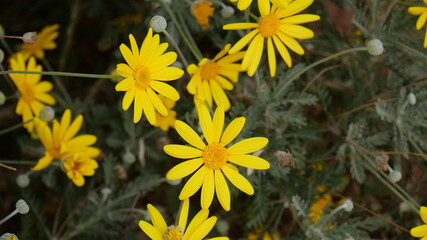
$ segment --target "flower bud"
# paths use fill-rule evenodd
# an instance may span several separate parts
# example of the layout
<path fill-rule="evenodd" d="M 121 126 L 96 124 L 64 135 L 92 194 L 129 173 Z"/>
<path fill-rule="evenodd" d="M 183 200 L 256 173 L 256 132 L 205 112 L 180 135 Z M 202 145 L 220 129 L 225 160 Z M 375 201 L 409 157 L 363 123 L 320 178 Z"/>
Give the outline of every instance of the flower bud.
<path fill-rule="evenodd" d="M 28 186 L 30 184 L 30 180 L 27 174 L 19 174 L 16 179 L 17 185 L 22 188 L 24 188 Z"/>
<path fill-rule="evenodd" d="M 228 18 L 234 15 L 234 11 L 235 12 L 233 7 L 229 6 L 224 6 L 221 11 L 221 16 L 224 18 Z"/>
<path fill-rule="evenodd" d="M 0 106 L 4 104 L 6 100 L 6 97 L 2 91 L 0 91 Z"/>
<path fill-rule="evenodd" d="M 1 48 L 0 51 L 0 65 L 4 60 L 4 52 Z"/>
<path fill-rule="evenodd" d="M 29 44 L 34 44 L 36 42 L 37 38 L 37 33 L 35 32 L 29 32 L 25 33 L 22 37 L 23 42 Z"/>
<path fill-rule="evenodd" d="M 369 54 L 374 55 L 372 56 L 377 56 L 382 54 L 384 50 L 384 48 L 382 42 L 378 39 L 374 39 L 370 41 L 367 46 Z"/>
<path fill-rule="evenodd" d="M 122 158 L 125 164 L 126 163 L 130 165 L 133 164 L 136 160 L 136 158 L 134 154 L 129 151 L 131 150 L 125 150 L 127 151 L 123 154 Z"/>
<path fill-rule="evenodd" d="M 346 199 L 344 203 L 342 205 L 343 209 L 347 212 L 351 212 L 354 207 L 354 205 L 351 199 Z"/>
<path fill-rule="evenodd" d="M 416 103 L 416 97 L 414 93 L 409 93 L 407 97 L 408 101 L 411 105 L 415 105 Z"/>
<path fill-rule="evenodd" d="M 40 113 L 39 118 L 46 121 L 52 121 L 55 116 L 55 112 L 53 108 L 49 106 L 44 106 L 40 111 Z"/>
<path fill-rule="evenodd" d="M 157 15 L 153 17 L 152 17 L 149 24 L 150 24 L 150 26 L 153 30 L 153 31 L 157 33 L 161 33 L 161 32 L 165 31 L 165 30 L 167 26 L 167 22 L 163 16 Z"/>
<path fill-rule="evenodd" d="M 178 179 L 172 180 L 167 179 L 166 182 L 171 185 L 174 186 L 179 185 L 181 183 L 182 179 Z"/>
<path fill-rule="evenodd" d="M 389 172 L 388 178 L 390 181 L 395 183 L 401 180 L 402 176 L 401 172 L 397 170 L 390 169 L 390 174 Z"/>
<path fill-rule="evenodd" d="M 21 214 L 25 214 L 29 212 L 29 207 L 27 203 L 26 204 L 25 200 L 21 199 L 17 201 L 16 206 L 16 210 Z"/>
<path fill-rule="evenodd" d="M 105 196 L 106 196 L 110 195 L 112 191 L 111 190 L 110 188 L 106 187 L 105 187 L 101 190 L 101 194 Z"/>
<path fill-rule="evenodd" d="M 14 234 L 8 233 L 6 233 L 0 236 L 0 240 L 19 240 L 17 236 Z"/>

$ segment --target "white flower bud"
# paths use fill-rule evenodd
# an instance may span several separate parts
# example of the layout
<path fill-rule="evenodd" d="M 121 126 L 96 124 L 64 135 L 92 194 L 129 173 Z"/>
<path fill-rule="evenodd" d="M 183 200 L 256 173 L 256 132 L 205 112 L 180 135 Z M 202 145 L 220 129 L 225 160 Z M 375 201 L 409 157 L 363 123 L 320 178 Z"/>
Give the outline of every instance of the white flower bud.
<path fill-rule="evenodd" d="M 181 183 L 182 179 L 171 180 L 167 179 L 166 182 L 169 184 L 173 186 L 179 185 Z"/>
<path fill-rule="evenodd" d="M 390 181 L 395 183 L 401 180 L 402 176 L 401 172 L 400 171 L 391 169 L 389 174 L 388 177 Z"/>
<path fill-rule="evenodd" d="M 40 116 L 40 119 L 47 121 L 52 121 L 55 116 L 55 112 L 53 108 L 49 106 L 44 106 L 40 111 L 39 118 Z"/>
<path fill-rule="evenodd" d="M 136 160 L 136 158 L 134 154 L 129 151 L 131 150 L 127 150 L 123 155 L 122 158 L 125 164 L 126 163 L 130 165 L 133 164 Z"/>
<path fill-rule="evenodd" d="M 17 201 L 16 205 L 16 209 L 20 214 L 24 214 L 28 213 L 30 209 L 29 208 L 28 204 L 24 201 L 26 200 L 21 199 Z"/>
<path fill-rule="evenodd" d="M 346 199 L 346 200 L 342 205 L 343 209 L 347 212 L 351 212 L 354 207 L 354 205 L 351 199 Z"/>
<path fill-rule="evenodd" d="M 378 39 L 374 39 L 370 41 L 367 46 L 369 54 L 374 55 L 372 56 L 377 56 L 382 54 L 384 50 L 384 48 L 382 42 Z"/>
<path fill-rule="evenodd" d="M 6 100 L 6 97 L 2 91 L 0 91 L 0 106 L 4 104 Z"/>
<path fill-rule="evenodd" d="M 235 12 L 233 7 L 229 6 L 224 6 L 221 11 L 221 16 L 224 18 L 228 18 L 234 15 L 234 11 Z"/>
<path fill-rule="evenodd" d="M 19 174 L 16 179 L 17 185 L 22 188 L 24 188 L 28 186 L 30 184 L 30 180 L 27 174 Z"/>
<path fill-rule="evenodd" d="M 0 240 L 19 240 L 17 236 L 14 234 L 8 233 L 6 233 L 0 236 Z"/>
<path fill-rule="evenodd" d="M 167 26 L 167 22 L 163 16 L 157 15 L 153 17 L 152 17 L 149 24 L 150 24 L 150 26 L 153 30 L 153 31 L 157 33 L 161 33 L 161 32 L 165 31 L 165 30 Z"/>
<path fill-rule="evenodd" d="M 4 60 L 4 52 L 1 48 L 0 51 L 0 65 Z"/>
<path fill-rule="evenodd" d="M 29 44 L 34 44 L 36 42 L 37 38 L 37 33 L 35 32 L 29 32 L 25 33 L 22 37 L 23 42 Z"/>
<path fill-rule="evenodd" d="M 101 190 L 101 194 L 105 196 L 106 196 L 110 195 L 112 191 L 111 190 L 110 188 L 106 187 L 105 187 Z"/>
<path fill-rule="evenodd" d="M 411 105 L 415 105 L 416 103 L 416 97 L 414 93 L 409 93 L 407 97 L 408 101 Z"/>

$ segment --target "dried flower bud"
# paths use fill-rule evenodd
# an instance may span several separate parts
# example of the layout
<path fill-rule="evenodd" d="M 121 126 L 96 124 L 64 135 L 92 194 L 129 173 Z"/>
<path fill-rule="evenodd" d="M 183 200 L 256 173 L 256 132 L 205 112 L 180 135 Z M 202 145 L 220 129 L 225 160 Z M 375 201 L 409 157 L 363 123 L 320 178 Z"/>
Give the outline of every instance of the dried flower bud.
<path fill-rule="evenodd" d="M 21 214 L 25 214 L 29 212 L 29 207 L 27 203 L 26 204 L 25 200 L 21 199 L 17 201 L 16 206 L 16 210 Z"/>
<path fill-rule="evenodd" d="M 167 179 L 166 182 L 169 184 L 173 186 L 179 185 L 181 183 L 182 179 L 171 180 Z"/>
<path fill-rule="evenodd" d="M 387 154 L 383 153 L 380 154 L 375 156 L 375 166 L 377 170 L 382 171 L 388 171 L 388 167 L 389 157 Z"/>
<path fill-rule="evenodd" d="M 37 33 L 35 32 L 29 32 L 25 33 L 22 37 L 23 42 L 29 44 L 34 44 L 36 42 L 37 38 Z"/>
<path fill-rule="evenodd" d="M 4 104 L 6 100 L 6 97 L 2 91 L 0 91 L 0 106 Z"/>
<path fill-rule="evenodd" d="M 28 186 L 30 182 L 30 180 L 27 174 L 19 174 L 16 179 L 17 184 L 19 187 L 24 188 Z"/>
<path fill-rule="evenodd" d="M 154 32 L 159 33 L 164 32 L 167 26 L 167 22 L 163 16 L 157 15 L 153 17 L 152 17 L 149 24 L 150 24 L 150 26 L 153 30 Z"/>
<path fill-rule="evenodd" d="M 378 39 L 374 39 L 370 41 L 367 46 L 369 54 L 374 55 L 372 56 L 377 56 L 382 54 L 384 50 L 384 48 L 382 42 Z"/>
<path fill-rule="evenodd" d="M 415 105 L 416 103 L 416 97 L 414 93 L 409 93 L 407 97 L 408 101 L 411 105 Z"/>
<path fill-rule="evenodd" d="M 277 165 L 278 167 L 282 167 L 290 165 L 292 168 L 296 168 L 295 161 L 296 160 L 291 153 L 283 151 L 277 151 L 273 154 L 277 157 Z"/>
<path fill-rule="evenodd" d="M 55 112 L 53 108 L 49 106 L 44 106 L 41 110 L 39 115 L 40 119 L 47 121 L 51 121 L 53 120 L 55 116 Z"/>
<path fill-rule="evenodd" d="M 235 12 L 233 7 L 229 6 L 224 6 L 221 11 L 221 16 L 224 18 L 228 18 L 234 15 L 234 11 Z"/>
<path fill-rule="evenodd" d="M 19 240 L 17 236 L 14 234 L 8 233 L 6 233 L 0 236 L 0 240 Z"/>
<path fill-rule="evenodd" d="M 0 51 L 0 65 L 4 60 L 4 52 L 1 48 Z"/>

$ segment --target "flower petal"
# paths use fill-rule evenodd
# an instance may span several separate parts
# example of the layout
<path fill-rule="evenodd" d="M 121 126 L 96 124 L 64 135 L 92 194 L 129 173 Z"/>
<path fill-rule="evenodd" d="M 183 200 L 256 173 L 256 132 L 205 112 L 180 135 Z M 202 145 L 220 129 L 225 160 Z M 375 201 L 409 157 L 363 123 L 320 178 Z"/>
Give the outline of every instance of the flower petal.
<path fill-rule="evenodd" d="M 207 234 L 211 231 L 215 224 L 217 220 L 218 219 L 214 216 L 212 216 L 205 221 L 193 232 L 189 238 L 189 239 L 194 240 L 201 240 L 205 238 Z"/>
<path fill-rule="evenodd" d="M 203 183 L 205 177 L 207 173 L 210 169 L 208 169 L 208 168 L 204 166 L 198 170 L 188 181 L 184 186 L 179 196 L 179 199 L 182 200 L 190 197 L 196 193 L 200 188 Z"/>
<path fill-rule="evenodd" d="M 427 224 L 426 224 L 419 226 L 415 227 L 410 230 L 410 234 L 414 237 L 422 237 L 427 236 Z"/>
<path fill-rule="evenodd" d="M 184 240 L 193 240 L 193 238 L 190 238 L 193 233 L 207 220 L 209 214 L 209 210 L 205 209 L 201 209 L 192 220 L 189 225 L 186 231 L 185 230 Z"/>
<path fill-rule="evenodd" d="M 163 236 L 162 233 L 158 232 L 160 231 L 154 227 L 150 224 L 145 221 L 140 220 L 138 226 L 139 224 L 139 226 L 145 234 L 147 234 L 148 237 L 153 240 L 163 240 Z"/>
<path fill-rule="evenodd" d="M 214 170 L 210 169 L 211 170 L 208 170 L 203 182 L 201 196 L 201 205 L 202 209 L 209 209 L 213 199 L 215 190 L 214 189 Z"/>
<path fill-rule="evenodd" d="M 190 126 L 183 122 L 179 120 L 176 120 L 175 122 L 175 126 L 174 126 L 179 135 L 188 143 L 202 150 L 206 147 L 205 143 L 203 142 L 199 136 Z"/>
<path fill-rule="evenodd" d="M 232 141 L 236 138 L 243 128 L 246 120 L 244 117 L 237 117 L 239 118 L 234 119 L 227 127 L 224 132 L 221 139 L 221 143 L 225 145 L 229 144 Z"/>
<path fill-rule="evenodd" d="M 167 144 L 169 145 L 165 145 L 163 149 L 168 155 L 178 158 L 183 159 L 188 159 L 197 157 L 201 157 L 203 152 L 200 150 L 199 149 L 188 146 L 175 144 Z"/>
<path fill-rule="evenodd" d="M 212 143 L 213 141 L 213 125 L 211 117 L 208 108 L 205 106 L 207 105 L 202 105 L 198 110 L 198 114 L 201 127 L 205 138 L 208 143 Z"/>
<path fill-rule="evenodd" d="M 245 139 L 238 142 L 232 146 L 228 148 L 228 151 L 230 155 L 232 155 L 250 153 L 260 150 L 268 144 L 268 139 L 264 137 L 253 137 L 251 138 Z"/>
<path fill-rule="evenodd" d="M 162 215 L 161 214 L 153 205 L 149 204 L 147 206 L 151 219 L 151 221 L 156 229 L 161 233 L 165 232 L 167 228 L 167 225 Z"/>
<path fill-rule="evenodd" d="M 182 203 L 182 207 L 181 207 L 179 215 L 178 226 L 185 232 L 188 217 L 189 207 L 189 199 L 184 199 Z"/>
<path fill-rule="evenodd" d="M 251 184 L 250 183 L 244 176 L 230 168 L 227 165 L 220 169 L 222 170 L 222 171 L 234 186 L 235 186 L 240 190 L 244 192 L 249 195 L 253 195 L 254 194 L 254 190 Z"/>
<path fill-rule="evenodd" d="M 233 54 L 238 52 L 248 44 L 255 36 L 255 35 L 259 33 L 259 31 L 260 30 L 256 29 L 247 34 L 243 37 L 237 42 L 234 45 L 229 51 L 229 54 Z M 247 51 L 245 55 L 249 53 Z"/>
<path fill-rule="evenodd" d="M 269 169 L 271 164 L 267 161 L 259 157 L 252 155 L 243 154 L 241 155 L 228 155 L 227 160 L 240 166 L 255 169 Z"/>
<path fill-rule="evenodd" d="M 268 60 L 270 75 L 272 77 L 274 77 L 276 73 L 276 57 L 273 44 L 272 42 L 272 38 L 270 36 L 267 40 L 267 46 Z"/>
<path fill-rule="evenodd" d="M 221 205 L 224 209 L 224 210 L 229 211 L 230 209 L 230 193 L 229 188 L 221 170 L 214 170 L 215 174 L 215 191 L 218 199 Z"/>
<path fill-rule="evenodd" d="M 158 81 L 151 81 L 149 85 L 152 88 L 160 94 L 174 101 L 178 101 L 180 97 L 179 94 L 176 89 L 169 85 L 165 83 Z"/>

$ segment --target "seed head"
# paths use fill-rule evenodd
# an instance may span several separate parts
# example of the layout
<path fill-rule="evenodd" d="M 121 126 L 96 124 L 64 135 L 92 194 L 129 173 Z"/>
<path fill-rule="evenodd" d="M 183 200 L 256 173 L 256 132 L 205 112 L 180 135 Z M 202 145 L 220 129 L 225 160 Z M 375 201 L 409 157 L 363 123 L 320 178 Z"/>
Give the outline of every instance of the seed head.
<path fill-rule="evenodd" d="M 40 114 L 39 116 L 42 120 L 49 121 L 53 120 L 53 119 L 55 116 L 55 112 L 53 108 L 49 106 L 45 106 L 40 110 Z"/>
<path fill-rule="evenodd" d="M 19 200 L 18 200 L 16 204 L 16 208 L 20 214 L 24 214 L 28 213 L 30 209 L 29 208 L 28 204 L 24 201 L 26 200 L 21 199 Z"/>
<path fill-rule="evenodd" d="M 150 21 L 150 27 L 152 28 L 154 32 L 159 33 L 163 32 L 165 31 L 167 26 L 167 22 L 163 16 L 157 15 L 153 17 L 152 17 Z"/>
<path fill-rule="evenodd" d="M 378 39 L 374 39 L 370 41 L 367 46 L 369 54 L 374 55 L 372 56 L 377 56 L 382 54 L 384 50 L 384 48 L 382 42 Z"/>

